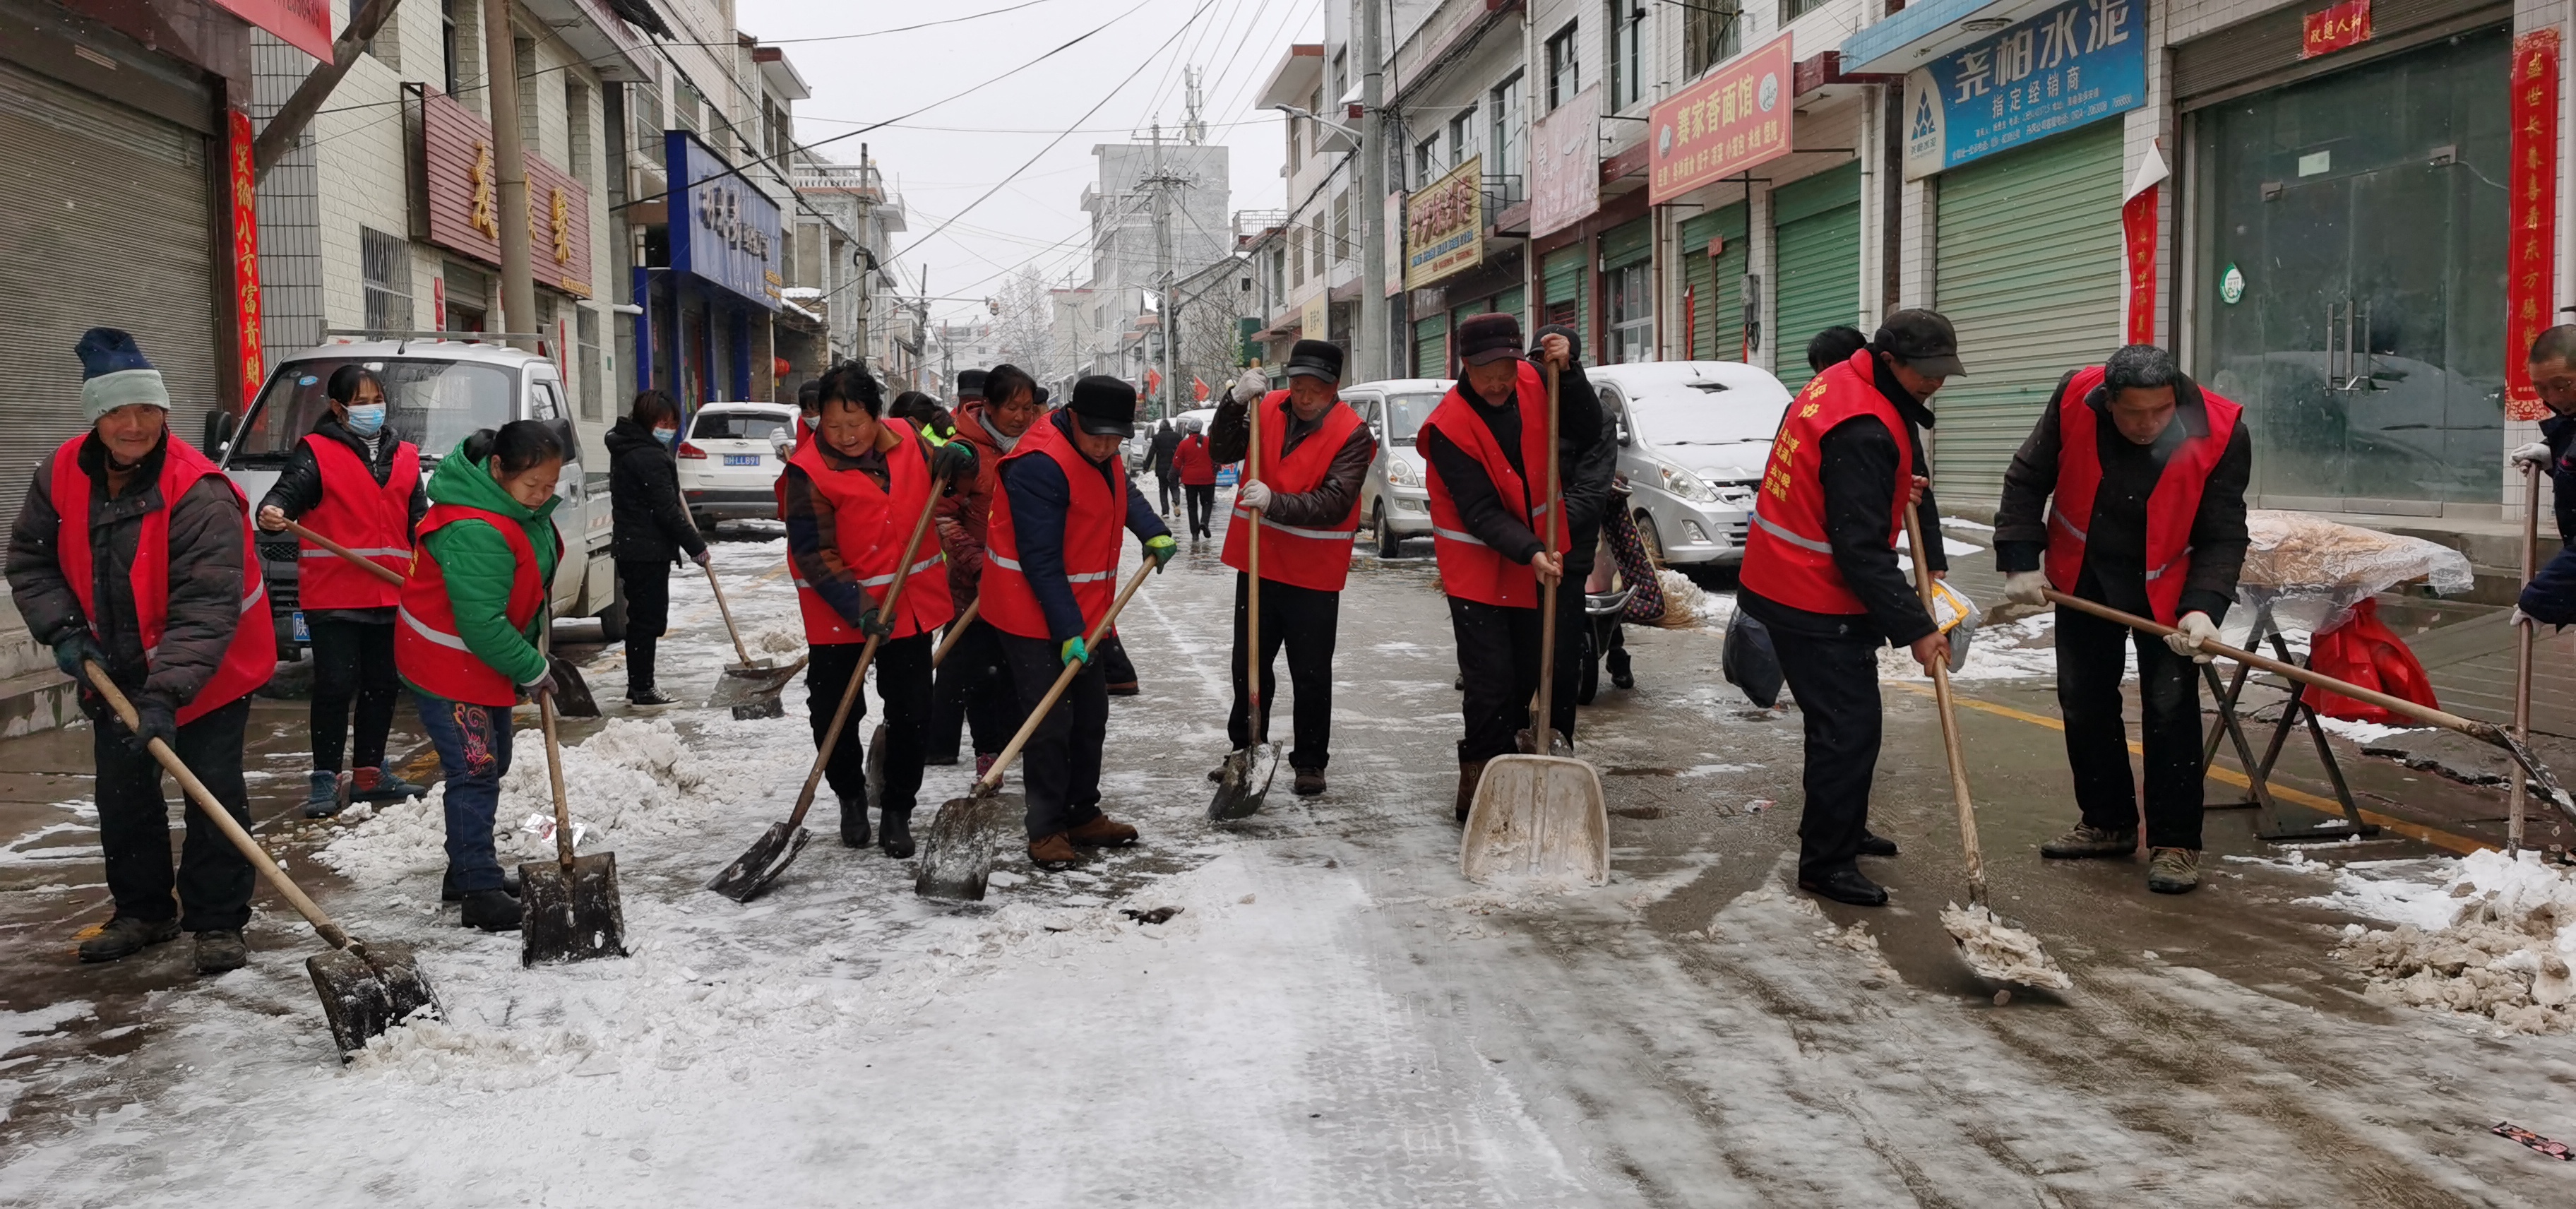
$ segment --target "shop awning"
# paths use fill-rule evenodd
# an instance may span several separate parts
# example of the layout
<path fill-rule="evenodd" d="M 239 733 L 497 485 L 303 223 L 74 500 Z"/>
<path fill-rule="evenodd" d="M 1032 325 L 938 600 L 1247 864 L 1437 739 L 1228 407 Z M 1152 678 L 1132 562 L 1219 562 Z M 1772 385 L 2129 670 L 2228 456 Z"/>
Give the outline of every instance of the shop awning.
<path fill-rule="evenodd" d="M 1924 0 L 1855 33 L 1840 45 L 1840 70 L 1848 74 L 1905 73 L 1940 55 L 2064 2 L 2060 0 Z M 2127 0 L 2142 5 L 2146 0 Z"/>

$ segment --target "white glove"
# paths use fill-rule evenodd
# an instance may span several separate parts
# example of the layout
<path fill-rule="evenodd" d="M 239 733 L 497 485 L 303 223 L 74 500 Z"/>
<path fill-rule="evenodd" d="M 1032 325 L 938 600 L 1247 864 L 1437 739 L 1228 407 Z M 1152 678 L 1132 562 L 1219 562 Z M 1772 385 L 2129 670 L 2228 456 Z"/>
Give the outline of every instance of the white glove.
<path fill-rule="evenodd" d="M 2048 584 L 2044 571 L 2032 570 L 2007 573 L 2003 589 L 2006 600 L 2013 603 L 2036 606 L 2048 603 L 2045 594 Z"/>
<path fill-rule="evenodd" d="M 1242 506 L 1258 511 L 1266 511 L 1272 501 L 1273 492 L 1264 484 L 1256 479 L 1242 484 L 1237 490 L 1237 502 Z"/>
<path fill-rule="evenodd" d="M 2546 470 L 2554 459 L 2547 442 L 2531 442 L 2515 448 L 2509 456 L 2512 462 L 2518 465 L 2529 466 Z"/>
<path fill-rule="evenodd" d="M 2215 655 L 2202 652 L 2202 643 L 2218 638 L 2219 628 L 2204 612 L 2194 611 L 2183 615 L 2178 621 L 2176 633 L 2165 636 L 2164 642 L 2175 654 L 2190 656 L 2196 663 L 2211 663 Z"/>
<path fill-rule="evenodd" d="M 795 439 L 789 432 L 782 430 L 771 435 L 771 443 L 773 450 L 782 462 L 792 456 L 795 446 Z"/>
<path fill-rule="evenodd" d="M 1270 389 L 1268 379 L 1261 369 L 1254 367 L 1245 370 L 1232 387 L 1231 396 L 1234 401 L 1247 406 L 1261 399 Z"/>

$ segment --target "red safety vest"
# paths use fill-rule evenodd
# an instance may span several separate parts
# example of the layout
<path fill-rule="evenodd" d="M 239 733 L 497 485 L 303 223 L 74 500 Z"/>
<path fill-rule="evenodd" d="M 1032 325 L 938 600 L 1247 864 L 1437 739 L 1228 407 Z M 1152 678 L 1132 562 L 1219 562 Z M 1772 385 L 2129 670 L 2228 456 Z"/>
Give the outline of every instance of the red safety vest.
<path fill-rule="evenodd" d="M 1504 607 L 1537 607 L 1539 600 L 1537 576 L 1529 566 L 1513 562 L 1469 533 L 1434 462 L 1427 479 L 1438 570 L 1446 593 L 1455 597 Z M 1548 517 L 1543 482 L 1535 490 L 1516 472 L 1463 392 L 1467 382 L 1462 377 L 1423 423 L 1480 463 L 1509 514 L 1536 533 Z M 1524 361 L 1519 363 L 1516 394 L 1520 417 L 1521 465 L 1543 476 L 1548 456 L 1545 388 L 1537 368 Z M 1554 533 L 1540 535 L 1560 554 L 1569 548 L 1570 537 L 1560 524 Z"/>
<path fill-rule="evenodd" d="M 1202 434 L 1193 433 L 1184 437 L 1175 448 L 1174 460 L 1177 477 L 1184 486 L 1209 486 L 1216 482 L 1217 468 L 1208 451 L 1206 439 Z"/>
<path fill-rule="evenodd" d="M 1824 614 L 1862 614 L 1868 610 L 1846 584 L 1835 564 L 1825 522 L 1826 502 L 1820 474 L 1822 438 L 1844 421 L 1863 416 L 1879 419 L 1895 441 L 1898 457 L 1891 487 L 1889 548 L 1898 548 L 1904 540 L 1904 508 L 1914 470 L 1907 423 L 1875 386 L 1871 354 L 1866 350 L 1816 376 L 1791 404 L 1775 437 L 1758 494 L 1739 576 L 1741 585 L 1783 606 Z"/>
<path fill-rule="evenodd" d="M 304 526 L 397 573 L 406 571 L 411 558 L 409 503 L 421 476 L 416 445 L 399 441 L 385 484 L 378 486 L 367 463 L 344 443 L 311 433 L 303 440 L 317 458 L 323 498 L 300 519 Z M 306 609 L 356 609 L 397 606 L 402 589 L 318 546 L 299 539 L 299 604 Z"/>
<path fill-rule="evenodd" d="M 796 435 L 790 458 L 811 446 L 817 439 L 814 430 L 800 413 L 794 422 Z M 781 471 L 773 483 L 773 494 L 776 501 L 776 518 L 784 522 L 786 515 L 785 492 L 785 473 L 783 464 Z"/>
<path fill-rule="evenodd" d="M 1346 514 L 1329 528 L 1293 527 L 1262 517 L 1262 578 L 1316 590 L 1338 592 L 1345 586 L 1358 522 L 1359 503 L 1355 493 Z M 1337 400 L 1319 421 L 1319 430 L 1305 439 L 1293 454 L 1281 455 L 1289 419 L 1287 390 L 1272 391 L 1258 405 L 1275 411 L 1273 422 L 1264 425 L 1257 479 L 1277 494 L 1294 495 L 1315 491 L 1324 481 L 1335 458 L 1362 421 L 1353 409 Z M 1222 553 L 1222 563 L 1238 570 L 1246 570 L 1250 511 L 1239 504 L 1233 510 L 1234 519 L 1247 523 L 1229 525 Z"/>
<path fill-rule="evenodd" d="M 2188 571 L 2189 541 L 2206 481 L 2230 443 L 2241 414 L 2240 406 L 2205 388 L 2202 392 L 2209 428 L 2207 436 L 2186 438 L 2170 457 L 2147 501 L 2145 589 L 2157 620 L 2173 626 Z M 2061 393 L 2058 415 L 2061 451 L 2048 517 L 2048 542 L 2044 565 L 2050 581 L 2059 591 L 2073 593 L 2079 579 L 2102 471 L 2096 443 L 2098 416 L 2085 400 L 2104 381 L 2105 367 L 2091 366 L 2077 372 Z"/>
<path fill-rule="evenodd" d="M 886 458 L 891 488 L 880 488 L 865 471 L 827 467 L 819 440 L 797 448 L 789 462 L 802 469 L 832 511 L 838 552 L 872 602 L 881 602 L 893 583 L 902 546 L 911 533 L 911 519 L 928 506 L 937 486 L 915 429 L 907 420 L 885 420 L 900 440 Z M 900 600 L 891 614 L 897 639 L 933 630 L 955 616 L 945 576 L 944 556 L 935 536 L 925 533 Z M 800 576 L 795 580 L 809 645 L 864 643 L 866 636 L 851 626 Z"/>
<path fill-rule="evenodd" d="M 503 708 L 514 704 L 516 684 L 474 655 L 460 636 L 443 569 L 427 545 L 427 536 L 450 523 L 471 520 L 487 523 L 505 539 L 514 556 L 513 582 L 504 614 L 514 627 L 525 630 L 547 599 L 532 545 L 519 521 L 488 510 L 439 502 L 428 509 L 419 528 L 420 541 L 402 592 L 396 648 L 398 675 L 418 688 L 442 699 Z M 562 556 L 562 538 L 556 533 L 557 557 Z"/>
<path fill-rule="evenodd" d="M 1087 633 L 1105 616 L 1116 595 L 1115 580 L 1128 504 L 1128 483 L 1123 474 L 1104 475 L 1049 418 L 1033 424 L 999 466 L 1006 476 L 1010 461 L 1031 456 L 1054 459 L 1070 488 L 1063 546 L 1063 567 Z M 998 475 L 989 520 L 986 562 L 980 585 L 980 618 L 1005 633 L 1032 638 L 1054 638 L 1023 569 L 1009 495 Z"/>
<path fill-rule="evenodd" d="M 163 462 L 156 485 L 162 504 L 143 513 L 129 581 L 148 669 L 165 633 L 170 583 L 169 516 L 179 499 L 203 477 L 224 480 L 242 511 L 242 594 L 238 624 L 219 666 L 195 697 L 178 709 L 177 722 L 187 724 L 250 693 L 270 680 L 276 664 L 275 625 L 266 612 L 267 595 L 250 525 L 247 499 L 211 461 L 173 434 L 166 434 Z M 49 490 L 58 516 L 57 559 L 94 635 L 98 635 L 90 513 L 92 479 L 78 465 L 85 434 L 65 442 L 55 453 Z"/>

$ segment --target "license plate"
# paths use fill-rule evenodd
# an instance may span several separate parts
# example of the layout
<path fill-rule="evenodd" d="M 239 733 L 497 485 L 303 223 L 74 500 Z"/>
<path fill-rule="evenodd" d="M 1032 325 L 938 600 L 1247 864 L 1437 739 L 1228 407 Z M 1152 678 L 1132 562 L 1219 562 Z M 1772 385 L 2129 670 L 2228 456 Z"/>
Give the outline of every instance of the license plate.
<path fill-rule="evenodd" d="M 756 454 L 725 454 L 723 464 L 727 466 L 759 466 L 762 462 L 761 456 Z"/>
<path fill-rule="evenodd" d="M 309 642 L 311 637 L 305 616 L 300 609 L 291 614 L 291 635 L 294 641 L 301 642 Z"/>

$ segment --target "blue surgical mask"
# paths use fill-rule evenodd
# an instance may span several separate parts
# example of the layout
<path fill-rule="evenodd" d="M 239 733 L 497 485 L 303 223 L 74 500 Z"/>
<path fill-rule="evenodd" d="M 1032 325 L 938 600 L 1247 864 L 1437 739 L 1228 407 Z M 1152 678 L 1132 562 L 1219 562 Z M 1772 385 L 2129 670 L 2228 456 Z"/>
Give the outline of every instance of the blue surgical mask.
<path fill-rule="evenodd" d="M 346 426 L 353 434 L 362 438 L 373 437 L 381 431 L 386 413 L 386 407 L 380 404 L 362 406 L 354 405 L 347 407 Z"/>
<path fill-rule="evenodd" d="M 678 430 L 674 428 L 657 428 L 652 431 L 656 439 L 667 446 L 672 444 L 678 436 Z"/>

